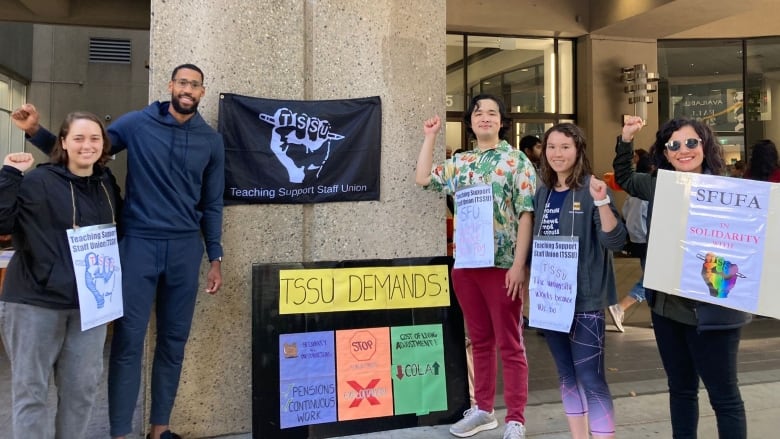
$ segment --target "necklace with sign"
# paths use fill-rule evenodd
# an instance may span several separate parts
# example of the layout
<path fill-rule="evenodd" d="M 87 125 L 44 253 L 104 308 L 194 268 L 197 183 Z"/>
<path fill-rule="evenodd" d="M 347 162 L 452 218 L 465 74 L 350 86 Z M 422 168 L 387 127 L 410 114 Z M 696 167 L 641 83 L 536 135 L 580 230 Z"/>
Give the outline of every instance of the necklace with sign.
<path fill-rule="evenodd" d="M 574 201 L 574 192 L 571 193 L 572 201 L 572 222 L 570 236 L 560 236 L 559 220 L 563 205 L 568 196 L 569 191 L 557 192 L 551 189 L 548 193 L 540 226 L 532 242 L 532 258 L 529 291 L 530 300 L 529 325 L 534 327 L 568 333 L 573 321 L 577 289 L 577 276 L 579 252 L 579 238 L 573 234 L 575 209 L 579 210 L 581 203 Z"/>
<path fill-rule="evenodd" d="M 481 184 L 466 187 L 455 192 L 455 198 L 457 220 L 454 233 L 455 249 L 455 257 L 454 268 L 472 268 L 491 267 L 495 265 L 494 235 L 493 224 L 494 212 L 492 188 L 487 184 Z"/>
<path fill-rule="evenodd" d="M 109 194 L 102 182 L 101 186 L 107 198 L 112 217 L 112 224 L 102 224 L 85 227 L 78 226 L 76 222 L 76 208 L 75 195 L 72 182 L 70 186 L 73 212 L 73 228 L 66 230 L 76 280 L 81 320 L 81 330 L 85 331 L 123 316 L 121 269 L 118 247 L 118 239 L 114 211 Z"/>

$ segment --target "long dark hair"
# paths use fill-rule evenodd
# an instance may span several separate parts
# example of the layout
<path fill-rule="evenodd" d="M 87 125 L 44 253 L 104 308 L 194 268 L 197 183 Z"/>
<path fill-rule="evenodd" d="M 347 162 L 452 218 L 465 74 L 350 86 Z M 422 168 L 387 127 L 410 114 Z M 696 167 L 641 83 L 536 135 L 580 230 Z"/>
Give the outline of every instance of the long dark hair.
<path fill-rule="evenodd" d="M 639 148 L 634 151 L 637 157 L 637 161 L 635 167 L 635 171 L 639 173 L 650 173 L 652 169 L 652 163 L 650 155 L 645 149 Z"/>
<path fill-rule="evenodd" d="M 725 163 L 722 149 L 715 136 L 709 126 L 697 120 L 682 118 L 675 118 L 665 123 L 656 134 L 656 138 L 655 142 L 652 146 L 650 152 L 656 170 L 660 169 L 671 170 L 675 169 L 667 159 L 664 153 L 666 148 L 665 145 L 669 140 L 674 132 L 688 125 L 693 128 L 701 140 L 701 146 L 703 149 L 703 156 L 702 171 L 706 170 L 715 175 L 722 175 L 725 168 Z"/>
<path fill-rule="evenodd" d="M 577 157 L 571 173 L 566 179 L 565 183 L 567 187 L 573 190 L 580 189 L 583 177 L 592 173 L 592 169 L 586 154 L 586 140 L 583 130 L 576 125 L 571 123 L 559 123 L 546 131 L 542 140 L 542 151 L 540 159 L 540 175 L 543 182 L 548 188 L 553 189 L 557 181 L 557 174 L 550 166 L 547 160 L 546 153 L 548 139 L 551 133 L 558 132 L 570 138 L 574 141 L 577 153 Z"/>
<path fill-rule="evenodd" d="M 479 101 L 485 99 L 490 99 L 497 103 L 500 115 L 501 122 L 501 126 L 498 133 L 499 139 L 505 139 L 505 136 L 511 125 L 511 120 L 508 115 L 506 108 L 502 100 L 494 95 L 486 94 L 480 94 L 473 97 L 467 110 L 463 117 L 467 132 L 471 138 L 477 138 L 471 126 L 471 115 L 479 108 Z"/>
<path fill-rule="evenodd" d="M 102 167 L 109 161 L 111 145 L 107 132 L 101 120 L 95 115 L 89 112 L 82 111 L 70 112 L 65 118 L 58 133 L 56 142 L 50 154 L 50 162 L 67 166 L 68 162 L 68 156 L 67 152 L 62 146 L 62 142 L 67 136 L 70 131 L 71 125 L 77 120 L 88 120 L 96 123 L 100 128 L 103 139 L 103 150 L 96 164 Z"/>
<path fill-rule="evenodd" d="M 756 143 L 752 148 L 747 177 L 752 180 L 767 181 L 772 173 L 778 168 L 778 152 L 776 146 L 771 140 L 763 139 Z"/>

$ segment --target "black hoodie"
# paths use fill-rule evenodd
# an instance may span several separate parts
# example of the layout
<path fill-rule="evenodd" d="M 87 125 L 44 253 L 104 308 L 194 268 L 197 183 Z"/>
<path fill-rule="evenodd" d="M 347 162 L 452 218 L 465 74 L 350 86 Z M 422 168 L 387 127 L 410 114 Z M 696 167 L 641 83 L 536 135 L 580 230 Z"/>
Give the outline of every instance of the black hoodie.
<path fill-rule="evenodd" d="M 63 165 L 43 164 L 23 176 L 17 169 L 5 165 L 0 172 L 0 234 L 12 233 L 15 253 L 8 266 L 0 300 L 55 309 L 73 309 L 79 306 L 75 276 L 66 231 L 73 227 L 75 206 L 75 222 L 79 227 L 111 223 L 118 217 L 120 198 L 116 180 L 107 168 L 95 166 L 93 175 L 86 177 L 75 176 Z"/>

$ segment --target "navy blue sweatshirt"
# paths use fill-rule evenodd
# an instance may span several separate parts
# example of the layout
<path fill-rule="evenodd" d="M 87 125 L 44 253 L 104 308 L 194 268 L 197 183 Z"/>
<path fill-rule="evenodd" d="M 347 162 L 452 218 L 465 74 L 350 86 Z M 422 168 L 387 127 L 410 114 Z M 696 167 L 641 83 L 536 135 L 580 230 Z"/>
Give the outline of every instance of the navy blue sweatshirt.
<path fill-rule="evenodd" d="M 128 113 L 117 119 L 108 129 L 113 154 L 127 149 L 128 159 L 125 204 L 122 214 L 122 230 L 125 235 L 149 239 L 172 239 L 188 237 L 202 232 L 209 261 L 222 256 L 221 236 L 224 183 L 224 148 L 222 136 L 207 124 L 198 112 L 181 125 L 168 111 L 170 103 L 157 101 L 141 110 Z M 47 154 L 57 138 L 49 132 L 41 128 L 29 141 Z"/>

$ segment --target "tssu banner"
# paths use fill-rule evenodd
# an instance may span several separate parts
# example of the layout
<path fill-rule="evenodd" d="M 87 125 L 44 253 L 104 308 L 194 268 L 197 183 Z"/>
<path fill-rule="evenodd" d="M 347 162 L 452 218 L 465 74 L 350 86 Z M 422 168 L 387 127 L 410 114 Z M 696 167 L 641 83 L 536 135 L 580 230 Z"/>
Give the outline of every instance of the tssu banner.
<path fill-rule="evenodd" d="M 379 97 L 322 101 L 292 101 L 257 98 L 231 94 L 221 94 L 220 99 L 218 128 L 225 140 L 225 204 L 258 203 L 317 203 L 321 202 L 379 200 L 381 133 L 381 103 Z"/>
<path fill-rule="evenodd" d="M 644 282 L 643 286 L 667 293 L 757 314 L 780 318 L 780 298 L 776 293 L 776 287 L 780 282 L 780 271 L 775 268 L 780 252 L 780 184 L 692 173 L 682 173 L 662 170 L 658 173 Z"/>

